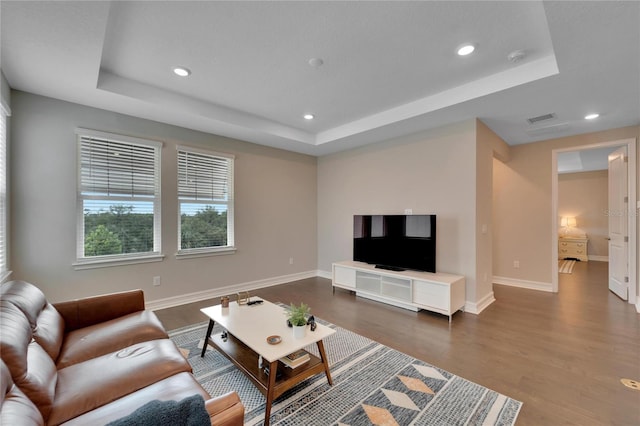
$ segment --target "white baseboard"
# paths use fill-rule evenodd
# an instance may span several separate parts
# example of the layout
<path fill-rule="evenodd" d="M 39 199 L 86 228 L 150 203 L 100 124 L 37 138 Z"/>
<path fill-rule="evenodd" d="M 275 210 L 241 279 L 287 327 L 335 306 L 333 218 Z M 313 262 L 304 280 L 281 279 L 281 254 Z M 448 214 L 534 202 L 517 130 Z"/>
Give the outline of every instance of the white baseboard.
<path fill-rule="evenodd" d="M 491 292 L 477 302 L 473 302 L 465 301 L 465 312 L 471 313 L 476 315 L 481 313 L 485 309 L 495 301 L 494 293 Z"/>
<path fill-rule="evenodd" d="M 317 277 L 328 279 L 332 278 L 331 272 L 318 270 L 304 272 L 248 282 L 176 296 L 148 301 L 146 303 L 146 309 L 151 310 L 158 310 L 195 302 L 202 300 L 215 298 L 243 291 L 249 291 L 287 283 L 294 281 L 310 278 Z M 551 283 L 546 283 L 494 276 L 492 283 L 536 290 L 551 292 Z M 495 301 L 494 293 L 491 292 L 477 302 L 465 302 L 465 312 L 475 314 L 479 314 Z M 640 295 L 636 304 L 636 309 L 640 314 Z"/>
<path fill-rule="evenodd" d="M 608 256 L 594 255 L 588 255 L 588 259 L 591 261 L 597 261 L 608 262 L 609 260 Z"/>
<path fill-rule="evenodd" d="M 552 284 L 550 283 L 541 282 L 525 280 L 498 276 L 493 276 L 493 283 L 496 284 L 504 285 L 522 288 L 528 289 L 548 292 L 552 292 Z"/>
<path fill-rule="evenodd" d="M 328 271 L 317 270 L 316 273 L 318 277 L 329 279 L 331 280 L 332 278 L 332 272 Z"/>
<path fill-rule="evenodd" d="M 291 282 L 303 279 L 312 278 L 318 276 L 318 271 L 314 270 L 299 273 L 275 277 L 217 288 L 166 298 L 149 301 L 145 303 L 147 310 L 158 310 L 190 303 L 236 293 L 240 291 L 249 291 Z"/>
<path fill-rule="evenodd" d="M 640 296 L 638 296 L 637 299 L 635 306 L 636 308 L 636 310 L 639 314 L 640 312 Z"/>

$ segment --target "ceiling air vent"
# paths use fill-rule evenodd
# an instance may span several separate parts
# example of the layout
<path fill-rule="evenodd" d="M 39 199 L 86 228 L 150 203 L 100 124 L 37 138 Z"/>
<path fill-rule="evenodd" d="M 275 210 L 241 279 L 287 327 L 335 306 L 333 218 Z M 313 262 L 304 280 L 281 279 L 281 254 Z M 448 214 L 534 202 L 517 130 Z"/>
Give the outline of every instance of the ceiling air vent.
<path fill-rule="evenodd" d="M 544 121 L 549 120 L 556 118 L 556 117 L 555 113 L 548 113 L 550 114 L 546 114 L 535 117 L 529 118 L 527 119 L 528 123 L 533 125 L 534 124 Z"/>
<path fill-rule="evenodd" d="M 526 129 L 525 131 L 528 135 L 533 137 L 537 137 L 565 132 L 570 129 L 569 123 L 559 123 L 541 127 Z"/>

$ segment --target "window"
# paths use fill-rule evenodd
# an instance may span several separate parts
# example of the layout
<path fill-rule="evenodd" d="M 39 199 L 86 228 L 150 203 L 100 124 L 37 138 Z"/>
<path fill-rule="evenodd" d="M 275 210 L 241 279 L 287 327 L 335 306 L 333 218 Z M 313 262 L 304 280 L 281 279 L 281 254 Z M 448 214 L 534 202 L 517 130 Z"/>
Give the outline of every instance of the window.
<path fill-rule="evenodd" d="M 108 262 L 149 258 L 155 257 L 160 260 L 161 243 L 160 238 L 160 163 L 161 143 L 100 132 L 78 129 L 78 232 L 77 251 L 79 264 Z"/>
<path fill-rule="evenodd" d="M 225 252 L 234 251 L 233 202 L 233 169 L 234 161 L 233 156 L 178 146 L 178 189 L 179 211 L 178 254 L 191 254 Z"/>
<path fill-rule="evenodd" d="M 10 274 L 8 262 L 8 187 L 7 183 L 8 179 L 7 154 L 6 119 L 8 114 L 6 109 L 0 105 L 0 282 L 3 282 Z"/>

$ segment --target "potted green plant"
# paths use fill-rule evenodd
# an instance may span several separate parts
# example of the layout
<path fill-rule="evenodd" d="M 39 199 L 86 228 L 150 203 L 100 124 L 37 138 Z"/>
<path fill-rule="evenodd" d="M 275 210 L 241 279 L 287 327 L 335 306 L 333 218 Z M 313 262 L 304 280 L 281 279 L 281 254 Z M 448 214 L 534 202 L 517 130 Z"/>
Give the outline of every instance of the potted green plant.
<path fill-rule="evenodd" d="M 306 327 L 310 310 L 309 306 L 301 302 L 298 306 L 292 303 L 291 304 L 288 310 L 288 320 L 293 328 L 293 335 L 294 339 L 300 339 L 305 337 L 306 331 Z"/>

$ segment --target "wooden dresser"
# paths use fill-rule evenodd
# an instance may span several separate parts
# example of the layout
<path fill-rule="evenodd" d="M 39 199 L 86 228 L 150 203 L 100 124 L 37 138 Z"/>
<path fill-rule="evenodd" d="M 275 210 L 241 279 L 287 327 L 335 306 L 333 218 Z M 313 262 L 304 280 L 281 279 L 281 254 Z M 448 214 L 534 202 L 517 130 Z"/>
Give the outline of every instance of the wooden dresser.
<path fill-rule="evenodd" d="M 558 255 L 559 259 L 565 259 L 569 258 L 584 261 L 588 261 L 588 255 L 587 248 L 588 238 L 574 237 L 562 237 L 558 239 Z"/>

